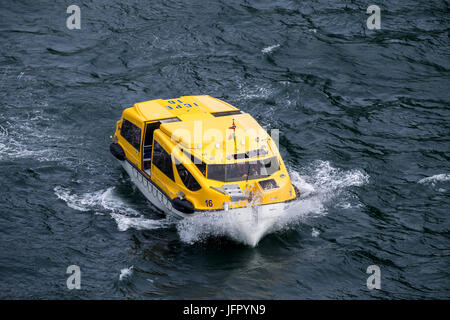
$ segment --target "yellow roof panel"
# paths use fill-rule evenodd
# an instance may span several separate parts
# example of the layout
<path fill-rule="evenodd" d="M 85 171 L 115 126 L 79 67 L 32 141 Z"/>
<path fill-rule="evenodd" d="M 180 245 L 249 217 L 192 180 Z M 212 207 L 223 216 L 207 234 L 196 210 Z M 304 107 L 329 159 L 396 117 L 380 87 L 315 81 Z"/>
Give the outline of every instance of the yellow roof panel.
<path fill-rule="evenodd" d="M 183 96 L 179 98 L 163 100 L 164 99 L 159 99 L 136 103 L 134 106 L 135 111 L 146 121 L 165 119 L 175 117 L 180 117 L 189 114 L 185 119 L 191 119 L 196 117 L 189 115 L 196 113 L 209 113 L 239 110 L 227 103 L 207 95 L 203 95 L 201 96 Z"/>
<path fill-rule="evenodd" d="M 215 117 L 182 121 L 178 122 L 164 123 L 160 126 L 161 131 L 182 148 L 187 149 L 193 154 L 207 163 L 228 163 L 235 162 L 235 158 L 230 158 L 230 155 L 242 153 L 263 148 L 268 152 L 260 157 L 265 158 L 274 154 L 268 142 L 270 138 L 267 133 L 256 121 L 250 114 L 240 114 L 221 117 Z M 235 130 L 230 128 L 233 123 L 233 119 L 236 126 Z"/>
<path fill-rule="evenodd" d="M 215 118 L 211 113 L 205 112 L 190 112 L 176 116 L 182 121 L 198 120 L 207 119 L 215 119 Z"/>
<path fill-rule="evenodd" d="M 204 96 L 191 96 L 195 101 L 195 102 L 199 104 L 200 108 L 208 112 L 221 112 L 228 111 L 239 110 L 239 109 L 225 102 L 207 95 L 202 95 Z M 184 98 L 186 97 L 181 97 Z"/>
<path fill-rule="evenodd" d="M 135 110 L 144 118 L 144 121 L 161 119 L 170 118 L 174 115 L 166 108 L 162 105 L 163 100 L 159 99 L 158 100 L 154 100 L 138 103 L 134 105 Z"/>

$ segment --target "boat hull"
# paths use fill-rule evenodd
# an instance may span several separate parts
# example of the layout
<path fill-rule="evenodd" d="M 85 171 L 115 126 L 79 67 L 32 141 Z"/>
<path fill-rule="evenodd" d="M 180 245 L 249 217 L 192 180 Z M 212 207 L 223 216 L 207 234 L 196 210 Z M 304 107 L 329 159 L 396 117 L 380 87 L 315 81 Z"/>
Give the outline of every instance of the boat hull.
<path fill-rule="evenodd" d="M 257 224 L 260 221 L 265 221 L 275 219 L 292 206 L 294 202 L 293 201 L 244 207 L 225 210 L 203 211 L 196 211 L 193 213 L 187 214 L 175 209 L 170 199 L 164 193 L 136 168 L 127 161 L 119 161 L 123 168 L 128 174 L 133 182 L 141 192 L 156 208 L 165 213 L 180 219 L 202 215 L 212 215 L 216 216 L 231 215 L 234 217 L 239 217 L 246 221 L 252 221 Z"/>

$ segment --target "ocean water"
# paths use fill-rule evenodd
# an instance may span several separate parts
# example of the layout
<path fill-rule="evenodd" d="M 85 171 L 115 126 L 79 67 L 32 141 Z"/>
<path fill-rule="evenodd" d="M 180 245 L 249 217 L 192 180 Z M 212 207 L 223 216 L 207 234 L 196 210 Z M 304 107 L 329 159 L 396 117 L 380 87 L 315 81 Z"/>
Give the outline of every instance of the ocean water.
<path fill-rule="evenodd" d="M 0 299 L 450 299 L 450 141 L 449 4 L 445 1 L 276 1 L 199 0 L 148 1 L 77 0 L 81 14 L 81 30 L 71 30 L 66 27 L 68 1 L 0 1 Z M 123 109 L 139 101 L 205 93 L 226 101 L 253 115 L 266 130 L 280 129 L 280 149 L 293 181 L 303 192 L 303 198 L 276 223 L 257 234 L 249 234 L 226 221 L 201 218 L 177 222 L 155 210 L 140 193 L 109 152 L 110 137 Z M 368 30 L 366 9 L 373 3 L 381 8 L 381 30 Z M 68 265 L 81 267 L 81 289 L 67 289 Z M 380 290 L 367 288 L 368 266 L 380 267 Z"/>

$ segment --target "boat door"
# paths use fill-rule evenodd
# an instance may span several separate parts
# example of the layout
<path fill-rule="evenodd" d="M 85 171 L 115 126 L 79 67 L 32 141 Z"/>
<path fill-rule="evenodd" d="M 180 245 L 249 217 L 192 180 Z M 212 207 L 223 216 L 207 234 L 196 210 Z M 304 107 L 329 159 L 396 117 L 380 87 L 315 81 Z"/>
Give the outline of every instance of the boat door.
<path fill-rule="evenodd" d="M 143 164 L 142 169 L 149 175 L 151 175 L 150 168 L 151 170 L 152 145 L 153 141 L 153 135 L 154 131 L 160 127 L 160 122 L 158 121 L 154 121 L 156 122 L 147 122 L 145 126 L 145 130 L 143 142 L 142 162 Z"/>
<path fill-rule="evenodd" d="M 152 156 L 151 169 L 151 180 L 156 183 L 157 186 L 165 192 L 167 196 L 171 199 L 175 197 L 179 188 L 176 184 L 175 180 L 173 160 L 172 159 L 170 143 L 171 143 L 169 138 L 164 137 L 160 130 L 157 130 L 154 136 Z"/>
<path fill-rule="evenodd" d="M 124 117 L 121 122 L 119 129 L 120 129 L 120 134 L 117 138 L 119 143 L 123 149 L 128 160 L 137 167 L 140 168 L 141 151 L 142 130 L 143 124 L 137 120 L 131 117 Z"/>

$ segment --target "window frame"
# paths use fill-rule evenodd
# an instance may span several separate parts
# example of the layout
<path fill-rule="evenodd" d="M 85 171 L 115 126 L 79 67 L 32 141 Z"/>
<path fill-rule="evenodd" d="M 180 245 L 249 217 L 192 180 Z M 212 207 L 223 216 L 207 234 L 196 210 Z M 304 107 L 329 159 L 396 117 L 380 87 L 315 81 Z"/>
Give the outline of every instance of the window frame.
<path fill-rule="evenodd" d="M 206 178 L 207 172 L 207 164 L 193 155 L 193 154 L 188 151 L 184 149 L 181 149 L 181 151 L 187 158 L 191 160 L 191 163 L 193 163 L 202 175 Z"/>
<path fill-rule="evenodd" d="M 141 148 L 142 133 L 142 129 L 129 120 L 123 117 L 120 129 L 120 136 L 139 152 L 140 152 Z M 124 133 L 124 128 L 126 129 Z M 138 141 L 135 140 L 138 138 Z"/>
<path fill-rule="evenodd" d="M 207 169 L 207 179 L 224 182 L 235 182 L 249 180 L 261 179 L 266 178 L 271 176 L 280 170 L 280 162 L 277 156 L 273 156 L 260 160 L 253 160 L 235 163 L 223 164 L 208 164 Z M 228 170 L 235 171 L 233 166 L 240 165 L 248 165 L 248 172 L 252 171 L 250 165 L 255 165 L 253 164 L 258 164 L 257 169 L 260 169 L 259 174 L 255 175 L 249 175 L 245 178 L 242 176 L 239 177 L 235 176 L 228 176 Z M 217 179 L 217 176 L 213 177 L 210 176 L 210 171 L 208 170 L 213 169 L 222 169 L 217 172 L 223 171 L 223 178 Z M 261 169 L 270 168 L 274 162 L 271 161 L 276 161 L 276 167 L 269 172 L 266 171 L 266 174 L 263 174 Z M 266 166 L 271 163 L 270 167 Z"/>
<path fill-rule="evenodd" d="M 173 163 L 172 154 L 168 153 L 162 145 L 163 144 L 159 143 L 155 138 L 153 141 L 152 154 L 151 163 L 168 178 L 174 182 L 175 182 Z M 166 166 L 161 166 L 160 168 L 160 162 L 159 158 L 156 164 L 155 161 L 155 152 L 160 152 L 159 148 L 163 149 L 162 150 L 165 154 L 165 160 L 163 157 L 162 162 L 162 163 L 169 162 L 168 160 L 170 159 L 170 166 L 166 164 Z M 166 169 L 170 167 L 170 171 L 171 175 L 167 174 Z"/>
<path fill-rule="evenodd" d="M 192 192 L 196 192 L 202 189 L 202 186 L 195 177 L 189 169 L 184 166 L 182 162 L 175 157 L 174 156 L 174 160 L 175 168 L 179 177 L 185 188 Z M 191 183 L 193 180 L 198 187 L 199 188 L 193 189 L 187 184 L 185 180 L 180 173 L 181 170 L 184 170 L 188 173 Z"/>

